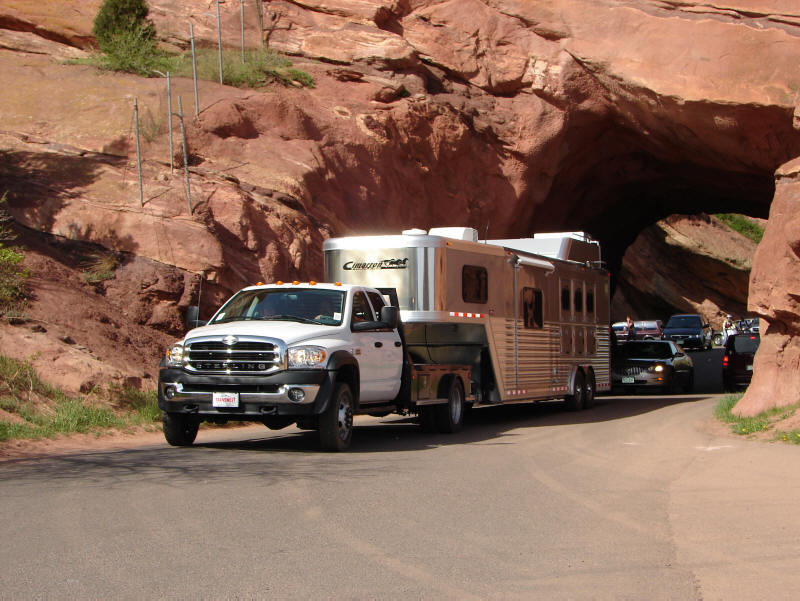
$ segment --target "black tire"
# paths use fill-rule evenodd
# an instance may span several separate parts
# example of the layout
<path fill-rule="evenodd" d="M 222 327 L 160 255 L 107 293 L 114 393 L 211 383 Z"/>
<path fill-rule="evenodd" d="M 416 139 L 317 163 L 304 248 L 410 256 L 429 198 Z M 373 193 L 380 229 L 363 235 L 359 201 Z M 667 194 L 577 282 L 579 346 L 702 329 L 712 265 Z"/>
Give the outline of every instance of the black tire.
<path fill-rule="evenodd" d="M 595 405 L 596 397 L 596 384 L 594 375 L 591 371 L 587 376 L 585 387 L 584 408 L 591 408 Z"/>
<path fill-rule="evenodd" d="M 319 436 L 322 449 L 330 451 L 344 451 L 350 446 L 353 430 L 354 401 L 350 386 L 343 382 L 338 382 L 335 386 L 331 397 L 326 408 L 319 418 Z"/>
<path fill-rule="evenodd" d="M 162 415 L 163 432 L 166 440 L 171 446 L 191 446 L 196 438 L 199 427 L 199 421 L 189 415 L 177 413 L 168 413 L 164 412 Z"/>
<path fill-rule="evenodd" d="M 464 391 L 463 386 L 458 378 L 454 378 L 451 383 L 448 395 L 448 403 L 434 406 L 435 410 L 436 427 L 439 432 L 446 433 L 455 433 L 461 431 L 465 409 L 464 404 Z"/>
<path fill-rule="evenodd" d="M 575 377 L 574 390 L 574 394 L 565 396 L 566 408 L 571 411 L 579 411 L 584 408 L 586 388 L 585 387 L 585 382 L 583 372 L 579 371 Z"/>

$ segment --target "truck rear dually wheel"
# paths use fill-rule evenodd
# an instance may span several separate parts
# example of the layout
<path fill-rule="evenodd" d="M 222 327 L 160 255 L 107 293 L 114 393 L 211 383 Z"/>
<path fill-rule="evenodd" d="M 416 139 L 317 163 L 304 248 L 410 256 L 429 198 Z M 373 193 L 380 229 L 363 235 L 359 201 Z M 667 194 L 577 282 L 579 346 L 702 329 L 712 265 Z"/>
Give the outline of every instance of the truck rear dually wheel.
<path fill-rule="evenodd" d="M 170 413 L 164 412 L 162 415 L 163 432 L 166 440 L 171 446 L 189 446 L 193 444 L 199 429 L 199 421 L 189 415 L 177 413 Z"/>
<path fill-rule="evenodd" d="M 344 451 L 349 447 L 352 439 L 354 406 L 353 396 L 348 384 L 339 381 L 334 388 L 333 394 L 325 410 L 319 417 L 319 434 L 321 446 L 326 450 L 333 451 Z"/>
<path fill-rule="evenodd" d="M 435 406 L 435 414 L 437 430 L 444 433 L 455 433 L 461 430 L 463 424 L 464 410 L 464 391 L 463 386 L 458 378 L 454 378 L 450 386 L 447 404 L 439 405 Z"/>

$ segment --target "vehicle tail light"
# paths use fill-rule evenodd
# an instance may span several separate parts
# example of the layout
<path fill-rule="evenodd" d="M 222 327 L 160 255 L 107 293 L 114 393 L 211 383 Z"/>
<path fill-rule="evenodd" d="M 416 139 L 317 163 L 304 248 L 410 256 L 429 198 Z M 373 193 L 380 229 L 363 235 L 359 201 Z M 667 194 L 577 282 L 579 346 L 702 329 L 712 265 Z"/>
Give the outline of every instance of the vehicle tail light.
<path fill-rule="evenodd" d="M 723 356 L 722 365 L 723 367 L 727 367 L 729 363 L 729 357 L 727 354 Z"/>

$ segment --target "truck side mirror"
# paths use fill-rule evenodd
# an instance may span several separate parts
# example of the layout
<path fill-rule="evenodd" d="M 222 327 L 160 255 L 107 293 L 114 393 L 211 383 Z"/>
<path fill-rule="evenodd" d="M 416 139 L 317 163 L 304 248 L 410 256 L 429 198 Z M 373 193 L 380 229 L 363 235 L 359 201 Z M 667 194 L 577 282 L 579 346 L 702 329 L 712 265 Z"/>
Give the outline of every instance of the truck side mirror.
<path fill-rule="evenodd" d="M 389 306 L 383 306 L 380 311 L 380 321 L 385 323 L 391 329 L 397 328 L 399 321 L 399 310 L 397 307 Z"/>
<path fill-rule="evenodd" d="M 192 329 L 201 326 L 206 325 L 206 321 L 199 320 L 199 306 L 188 306 L 186 313 L 186 325 L 188 329 Z"/>

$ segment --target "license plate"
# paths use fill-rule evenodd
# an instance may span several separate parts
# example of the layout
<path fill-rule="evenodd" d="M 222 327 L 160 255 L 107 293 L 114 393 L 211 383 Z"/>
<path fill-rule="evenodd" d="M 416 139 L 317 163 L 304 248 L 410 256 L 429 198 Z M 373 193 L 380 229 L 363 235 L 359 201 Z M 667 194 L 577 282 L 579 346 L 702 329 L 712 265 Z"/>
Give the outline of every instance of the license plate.
<path fill-rule="evenodd" d="M 634 377 L 630 376 L 623 376 L 620 381 L 624 384 L 633 384 L 634 382 Z"/>
<path fill-rule="evenodd" d="M 239 393 L 218 393 L 214 392 L 212 398 L 212 406 L 222 408 L 237 408 L 239 405 Z"/>

